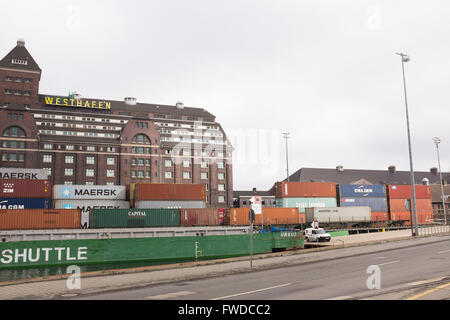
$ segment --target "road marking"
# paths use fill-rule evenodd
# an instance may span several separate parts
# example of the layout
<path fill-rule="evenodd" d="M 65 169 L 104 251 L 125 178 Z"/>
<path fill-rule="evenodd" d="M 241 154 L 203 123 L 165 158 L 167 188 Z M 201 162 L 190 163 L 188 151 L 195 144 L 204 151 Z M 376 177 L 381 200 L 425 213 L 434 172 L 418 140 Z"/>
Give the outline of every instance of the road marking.
<path fill-rule="evenodd" d="M 179 291 L 177 292 L 176 292 L 164 294 L 159 295 L 151 296 L 146 297 L 146 299 L 150 299 L 159 300 L 172 298 L 184 296 L 192 294 L 194 294 L 197 292 L 185 291 Z"/>
<path fill-rule="evenodd" d="M 430 279 L 421 281 L 413 282 L 407 284 L 407 285 L 412 286 L 420 285 L 434 282 L 443 281 L 441 280 L 445 279 L 445 277 L 441 277 L 441 278 Z"/>
<path fill-rule="evenodd" d="M 450 250 L 446 250 L 438 252 L 438 254 L 447 253 L 445 252 L 450 252 Z"/>
<path fill-rule="evenodd" d="M 450 283 L 447 283 L 426 291 L 411 297 L 406 300 L 414 300 L 422 297 L 426 295 L 436 291 L 440 289 L 442 289 L 448 286 L 450 286 Z"/>
<path fill-rule="evenodd" d="M 394 260 L 396 261 L 387 262 L 382 264 L 378 264 L 378 266 L 380 266 L 396 263 L 400 261 L 398 260 Z"/>
<path fill-rule="evenodd" d="M 353 299 L 353 297 L 351 296 L 340 296 L 336 297 L 325 299 L 326 300 L 342 300 Z"/>
<path fill-rule="evenodd" d="M 233 297 L 249 294 L 258 292 L 265 291 L 269 290 L 286 286 L 291 285 L 291 283 L 288 283 L 280 285 L 271 287 L 255 290 L 246 292 L 235 294 L 222 297 L 214 298 L 210 300 L 219 300 L 228 298 Z"/>

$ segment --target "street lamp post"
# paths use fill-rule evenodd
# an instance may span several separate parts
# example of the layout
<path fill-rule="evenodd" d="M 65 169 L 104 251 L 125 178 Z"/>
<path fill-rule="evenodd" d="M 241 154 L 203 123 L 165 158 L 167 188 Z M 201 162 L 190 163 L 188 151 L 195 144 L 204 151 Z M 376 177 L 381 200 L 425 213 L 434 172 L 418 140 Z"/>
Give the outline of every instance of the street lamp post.
<path fill-rule="evenodd" d="M 443 185 L 441 168 L 440 164 L 439 145 L 439 144 L 441 141 L 439 137 L 434 137 L 433 140 L 436 145 L 438 158 L 438 163 L 440 179 L 441 191 L 441 196 L 442 200 L 444 217 L 444 221 L 445 225 L 447 225 L 446 210 L 445 203 L 445 199 Z"/>
<path fill-rule="evenodd" d="M 287 180 L 289 183 L 289 177 L 288 160 L 288 148 L 287 139 L 289 138 L 289 134 L 291 133 L 283 133 L 283 136 L 286 141 L 286 164 L 287 168 L 286 166 L 287 174 Z"/>
<path fill-rule="evenodd" d="M 406 112 L 407 128 L 408 141 L 409 151 L 410 171 L 411 179 L 412 197 L 412 201 L 414 216 L 414 222 L 415 236 L 418 236 L 417 209 L 416 206 L 415 183 L 412 156 L 411 142 L 410 133 L 409 119 L 408 108 L 407 98 L 406 83 L 405 76 L 404 63 L 411 61 L 408 55 L 401 53 L 395 53 L 401 56 L 402 66 L 403 78 L 404 92 Z"/>

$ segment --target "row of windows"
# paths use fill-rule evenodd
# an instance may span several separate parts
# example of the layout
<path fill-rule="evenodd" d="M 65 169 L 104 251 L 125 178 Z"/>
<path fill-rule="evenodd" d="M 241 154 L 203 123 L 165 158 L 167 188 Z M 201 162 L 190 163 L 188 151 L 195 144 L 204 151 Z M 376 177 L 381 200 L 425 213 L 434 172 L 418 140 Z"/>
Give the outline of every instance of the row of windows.
<path fill-rule="evenodd" d="M 11 105 L 11 103 L 9 102 L 4 102 L 3 105 L 7 107 Z M 29 109 L 30 107 L 30 105 L 28 104 L 23 104 L 24 108 Z"/>
<path fill-rule="evenodd" d="M 8 113 L 8 120 L 24 120 L 24 115 L 20 113 L 19 114 L 17 113 Z"/>
<path fill-rule="evenodd" d="M 11 81 L 18 82 L 31 83 L 32 81 L 32 79 L 30 78 L 25 78 L 15 77 L 15 78 L 8 76 L 6 76 L 5 81 L 13 82 Z"/>
<path fill-rule="evenodd" d="M 148 128 L 148 122 L 136 122 L 135 125 L 136 128 Z"/>
<path fill-rule="evenodd" d="M 44 144 L 43 148 L 45 149 L 52 150 L 53 148 L 53 144 Z M 96 147 L 94 146 L 87 146 L 84 148 L 88 151 L 96 151 Z M 65 148 L 67 150 L 75 150 L 75 146 L 73 145 L 66 145 Z M 113 147 L 108 147 L 108 151 L 110 148 L 115 151 L 115 148 Z M 78 147 L 79 150 L 83 150 L 83 147 L 81 146 Z M 100 151 L 103 151 L 103 148 L 100 148 Z"/>
<path fill-rule="evenodd" d="M 59 119 L 69 120 L 86 121 L 96 122 L 119 123 L 124 123 L 128 122 L 126 120 L 110 119 L 101 118 L 79 117 L 62 115 L 44 114 L 34 114 L 35 119 L 36 118 L 40 118 Z"/>
<path fill-rule="evenodd" d="M 72 168 L 65 168 L 64 175 L 67 176 L 73 176 L 74 174 L 74 169 Z M 95 169 L 86 169 L 86 177 L 94 177 L 95 175 Z M 107 169 L 106 172 L 106 177 L 110 177 L 111 178 L 115 177 L 115 170 L 111 169 Z"/>
<path fill-rule="evenodd" d="M 73 185 L 73 181 L 64 181 L 64 184 L 67 185 Z M 96 184 L 92 181 L 88 181 L 84 184 L 87 185 L 94 185 Z M 114 182 L 106 182 L 106 185 L 115 185 Z"/>
<path fill-rule="evenodd" d="M 31 96 L 31 91 L 24 91 L 22 92 L 21 90 L 17 90 L 5 89 L 5 92 L 3 92 L 7 95 L 9 95 L 13 94 L 19 96 L 21 95 L 26 96 Z"/>
<path fill-rule="evenodd" d="M 2 134 L 2 136 L 7 137 L 26 137 L 25 132 L 24 130 L 19 127 L 12 126 L 14 127 L 9 127 L 4 130 Z"/>
<path fill-rule="evenodd" d="M 169 159 L 166 159 L 165 162 L 165 167 L 172 167 L 173 165 L 173 161 Z M 191 163 L 191 161 L 189 160 L 183 160 L 183 167 L 187 168 L 190 167 Z M 219 161 L 218 160 L 217 165 L 219 169 L 223 169 L 224 167 L 224 163 L 223 161 Z M 201 161 L 201 168 L 208 168 L 208 162 L 206 161 Z"/>
<path fill-rule="evenodd" d="M 23 162 L 24 160 L 24 154 L 6 153 L 2 153 L 2 161 L 18 161 Z"/>
<path fill-rule="evenodd" d="M 140 159 L 132 158 L 131 161 L 131 165 L 136 166 L 134 165 L 143 166 L 150 166 L 151 162 L 150 159 Z M 155 162 L 156 164 L 156 161 Z"/>
<path fill-rule="evenodd" d="M 25 142 L 21 141 L 2 141 L 2 147 L 5 148 L 14 148 L 25 149 Z"/>
<path fill-rule="evenodd" d="M 208 174 L 207 172 L 201 172 L 200 174 L 200 178 L 203 180 L 207 180 L 209 175 Z M 170 179 L 174 178 L 173 177 L 173 173 L 170 171 L 166 171 L 165 174 L 165 178 Z M 191 173 L 189 172 L 183 172 L 183 179 L 191 179 Z M 220 180 L 224 180 L 225 178 L 225 174 L 223 173 L 218 173 L 218 179 Z"/>
<path fill-rule="evenodd" d="M 43 155 L 43 163 L 52 163 L 53 161 L 53 155 Z M 73 164 L 74 162 L 74 156 L 70 155 L 66 155 L 64 160 L 66 164 Z M 95 164 L 95 157 L 93 156 L 86 156 L 86 164 Z M 115 158 L 109 158 L 108 156 L 107 161 L 107 165 L 115 165 Z"/>

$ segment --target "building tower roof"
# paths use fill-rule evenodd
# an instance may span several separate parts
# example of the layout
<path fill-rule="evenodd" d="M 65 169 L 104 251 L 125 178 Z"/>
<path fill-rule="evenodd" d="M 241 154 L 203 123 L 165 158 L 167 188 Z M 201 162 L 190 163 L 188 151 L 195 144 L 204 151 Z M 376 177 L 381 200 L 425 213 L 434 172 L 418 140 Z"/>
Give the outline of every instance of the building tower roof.
<path fill-rule="evenodd" d="M 25 42 L 23 39 L 19 39 L 16 46 L 0 61 L 0 68 L 16 69 L 18 70 L 33 71 L 41 73 L 41 69 L 40 68 L 31 55 L 25 47 Z"/>

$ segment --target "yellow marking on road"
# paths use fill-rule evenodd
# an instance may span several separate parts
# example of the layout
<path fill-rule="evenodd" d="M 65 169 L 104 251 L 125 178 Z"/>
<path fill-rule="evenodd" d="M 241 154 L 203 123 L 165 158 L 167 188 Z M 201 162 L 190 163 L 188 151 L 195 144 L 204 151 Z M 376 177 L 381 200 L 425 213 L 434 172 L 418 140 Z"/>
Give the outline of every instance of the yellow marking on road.
<path fill-rule="evenodd" d="M 447 283 L 426 291 L 411 297 L 406 300 L 415 300 L 433 292 L 438 291 L 436 290 L 442 289 L 448 286 L 450 286 L 450 283 Z"/>

